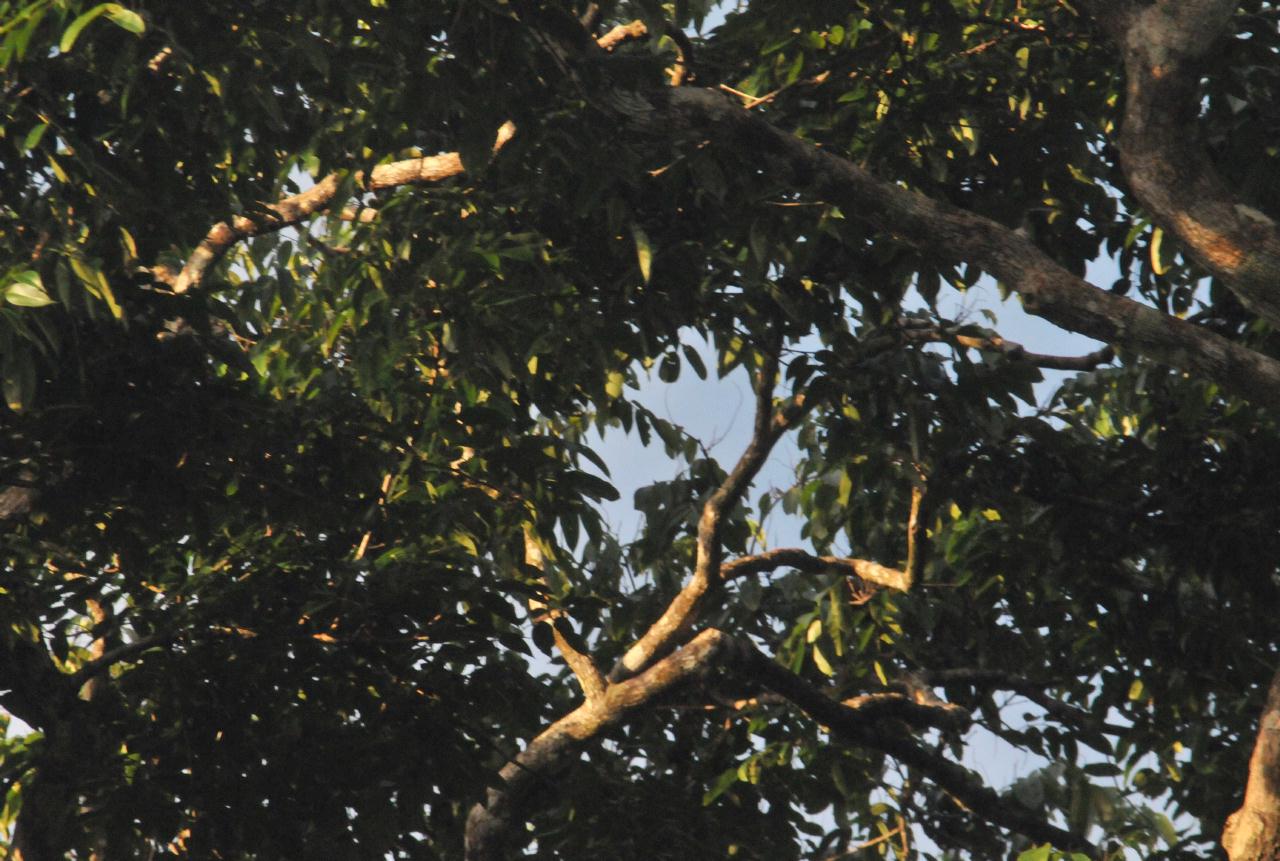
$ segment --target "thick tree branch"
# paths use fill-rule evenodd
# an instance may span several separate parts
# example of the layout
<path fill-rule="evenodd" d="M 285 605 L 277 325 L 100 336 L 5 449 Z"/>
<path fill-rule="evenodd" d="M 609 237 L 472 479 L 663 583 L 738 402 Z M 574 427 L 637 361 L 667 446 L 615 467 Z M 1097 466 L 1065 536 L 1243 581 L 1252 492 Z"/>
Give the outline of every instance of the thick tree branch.
<path fill-rule="evenodd" d="M 174 633 L 148 636 L 103 652 L 70 675 L 71 682 L 78 689 L 84 684 L 108 670 L 114 665 L 150 649 L 169 643 L 175 638 Z"/>
<path fill-rule="evenodd" d="M 722 552 L 720 533 L 722 518 L 739 500 L 781 436 L 806 410 L 804 395 L 797 395 L 778 412 L 773 405 L 773 392 L 778 369 L 777 349 L 767 351 L 756 381 L 756 404 L 752 437 L 737 463 L 721 484 L 705 501 L 698 524 L 695 568 L 690 580 L 671 602 L 658 620 L 634 643 L 614 666 L 609 677 L 611 681 L 618 681 L 641 670 L 653 659 L 669 650 L 686 636 L 697 618 L 705 596 L 720 580 Z"/>
<path fill-rule="evenodd" d="M 739 558 L 725 563 L 721 571 L 721 580 L 726 581 L 758 573 L 769 572 L 781 567 L 788 567 L 809 573 L 833 571 L 879 586 L 905 592 L 911 588 L 910 575 L 905 571 L 890 568 L 868 560 L 825 556 L 815 556 L 802 549 L 794 548 L 779 548 L 758 554 Z"/>
<path fill-rule="evenodd" d="M 951 261 L 967 261 L 990 273 L 1022 296 L 1025 309 L 1059 326 L 1132 351 L 1215 382 L 1258 403 L 1280 407 L 1280 362 L 1150 307 L 1096 287 L 1068 272 L 1024 237 L 998 223 L 880 179 L 854 163 L 777 128 L 715 91 L 686 86 L 651 93 L 647 109 L 630 112 L 624 121 L 641 131 L 668 139 L 674 134 L 695 134 L 734 149 L 759 153 L 761 169 L 799 189 L 806 189 L 872 225 Z"/>
<path fill-rule="evenodd" d="M 1230 861 L 1275 861 L 1280 858 L 1280 670 L 1271 681 L 1249 765 L 1247 785 L 1242 806 L 1227 819 L 1222 838 L 1222 844 Z"/>
<path fill-rule="evenodd" d="M 1200 61 L 1216 49 L 1238 4 L 1232 0 L 1160 0 L 1149 5 L 1121 4 L 1106 7 L 1099 16 L 1123 53 L 1126 76 L 1125 112 L 1119 139 L 1120 159 L 1132 192 L 1162 226 L 1174 232 L 1194 258 L 1225 283 L 1249 309 L 1274 325 L 1280 325 L 1280 227 L 1272 217 L 1245 204 L 1217 171 L 1194 128 L 1201 108 Z"/>
<path fill-rule="evenodd" d="M 589 700 L 548 727 L 499 772 L 499 785 L 488 789 L 485 802 L 476 804 L 469 813 L 466 827 L 466 861 L 498 861 L 507 857 L 506 848 L 510 830 L 522 815 L 521 811 L 532 789 L 576 758 L 585 744 L 629 713 L 678 685 L 699 677 L 729 658 L 737 645 L 732 638 L 716 630 L 706 630 L 697 635 L 686 645 L 633 678 L 611 685 L 602 697 Z"/>

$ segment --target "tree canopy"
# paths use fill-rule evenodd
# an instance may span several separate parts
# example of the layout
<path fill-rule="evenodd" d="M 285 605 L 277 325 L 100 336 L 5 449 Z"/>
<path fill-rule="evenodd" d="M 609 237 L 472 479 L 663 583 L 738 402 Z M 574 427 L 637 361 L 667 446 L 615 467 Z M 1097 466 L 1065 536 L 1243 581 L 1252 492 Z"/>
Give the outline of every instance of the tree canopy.
<path fill-rule="evenodd" d="M 453 0 L 209 0 L 199 3 L 0 0 L 0 701 L 5 859 L 398 858 L 1123 859 L 1280 859 L 1280 690 L 1276 630 L 1280 550 L 1280 6 L 1263 0 L 915 0 L 908 2 Z M 738 453 L 711 448 L 640 397 L 685 375 L 749 380 L 750 442 Z M 1087 356 L 1004 339 L 997 319 L 954 311 L 984 277 L 1045 321 L 1100 342 Z M 634 493 L 635 532 L 610 523 L 602 504 L 618 496 L 600 441 L 624 437 L 666 453 L 670 468 Z M 988 785 L 965 751 L 995 736 L 1022 768 L 1012 784 Z M 777 487 L 758 477 L 785 438 L 795 474 Z M 800 547 L 771 546 L 764 538 L 779 517 L 800 524 Z"/>

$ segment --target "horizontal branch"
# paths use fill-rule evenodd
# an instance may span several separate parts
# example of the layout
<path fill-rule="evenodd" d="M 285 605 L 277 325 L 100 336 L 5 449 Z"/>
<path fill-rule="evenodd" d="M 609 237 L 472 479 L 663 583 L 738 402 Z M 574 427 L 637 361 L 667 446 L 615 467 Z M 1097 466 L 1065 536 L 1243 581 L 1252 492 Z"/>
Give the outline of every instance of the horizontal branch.
<path fill-rule="evenodd" d="M 720 578 L 725 581 L 787 567 L 810 573 L 833 571 L 848 576 L 856 577 L 868 583 L 900 591 L 908 591 L 911 584 L 909 575 L 904 571 L 887 567 L 868 560 L 827 556 L 816 556 L 798 548 L 779 548 L 758 554 L 735 559 L 724 564 Z"/>
<path fill-rule="evenodd" d="M 902 333 L 909 342 L 953 342 L 962 346 L 982 351 L 999 353 L 1015 361 L 1020 361 L 1047 369 L 1070 371 L 1090 371 L 1115 359 L 1115 351 L 1108 346 L 1082 356 L 1060 356 L 1030 352 L 1022 345 L 994 334 L 979 336 L 957 333 L 935 325 L 928 321 L 909 320 Z"/>
<path fill-rule="evenodd" d="M 105 652 L 100 656 L 83 665 L 70 675 L 71 683 L 77 688 L 117 664 L 152 648 L 164 645 L 175 638 L 175 634 L 165 634 L 147 636 Z"/>

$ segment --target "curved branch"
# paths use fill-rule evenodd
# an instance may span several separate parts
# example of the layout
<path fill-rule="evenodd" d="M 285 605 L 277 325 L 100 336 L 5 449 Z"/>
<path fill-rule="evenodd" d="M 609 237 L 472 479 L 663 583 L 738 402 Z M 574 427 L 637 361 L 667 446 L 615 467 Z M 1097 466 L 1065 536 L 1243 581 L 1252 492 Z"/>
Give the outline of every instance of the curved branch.
<path fill-rule="evenodd" d="M 1132 351 L 1212 381 L 1257 403 L 1280 407 L 1280 362 L 1204 329 L 1127 298 L 1110 293 L 1071 274 L 1024 237 L 1001 224 L 880 179 L 849 160 L 778 129 L 759 116 L 749 113 L 719 92 L 693 87 L 662 89 L 651 94 L 645 108 L 627 114 L 626 122 L 650 134 L 696 133 L 729 147 L 761 154 L 761 169 L 840 206 L 865 222 L 949 260 L 966 260 L 991 274 L 1021 295 L 1026 310 L 1059 326 Z"/>
<path fill-rule="evenodd" d="M 1216 49 L 1238 4 L 1232 0 L 1164 0 L 1141 7 L 1124 3 L 1099 15 L 1123 54 L 1126 77 L 1125 114 L 1118 141 L 1121 163 L 1133 193 L 1158 222 L 1175 234 L 1196 260 L 1226 284 L 1249 310 L 1280 327 L 1280 227 L 1273 218 L 1245 204 L 1217 171 L 1197 134 L 1191 132 L 1201 109 L 1200 62 Z"/>

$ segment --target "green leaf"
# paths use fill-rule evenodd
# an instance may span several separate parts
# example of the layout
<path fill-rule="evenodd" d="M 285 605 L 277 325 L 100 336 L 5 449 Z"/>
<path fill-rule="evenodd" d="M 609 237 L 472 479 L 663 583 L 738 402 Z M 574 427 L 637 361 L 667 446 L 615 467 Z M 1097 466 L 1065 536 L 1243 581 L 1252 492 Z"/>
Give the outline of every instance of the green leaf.
<path fill-rule="evenodd" d="M 1048 844 L 1034 847 L 1023 852 L 1017 856 L 1017 861 L 1049 861 L 1053 853 L 1053 847 Z"/>
<path fill-rule="evenodd" d="M 21 148 L 23 152 L 28 152 L 36 147 L 48 129 L 48 123 L 40 123 L 32 128 L 24 138 Z"/>
<path fill-rule="evenodd" d="M 4 289 L 4 298 L 10 304 L 22 307 L 42 307 L 55 303 L 43 286 L 39 273 L 32 270 L 28 270 L 14 275 L 14 281 Z"/>
<path fill-rule="evenodd" d="M 118 26 L 135 35 L 140 35 L 145 32 L 146 26 L 144 20 L 140 15 L 117 4 L 111 3 L 107 12 L 107 17 Z"/>
<path fill-rule="evenodd" d="M 105 15 L 118 26 L 136 35 L 145 32 L 145 23 L 141 16 L 117 3 L 102 3 L 77 17 L 65 30 L 59 43 L 59 52 L 64 53 L 71 51 L 82 31 L 97 18 Z"/>

